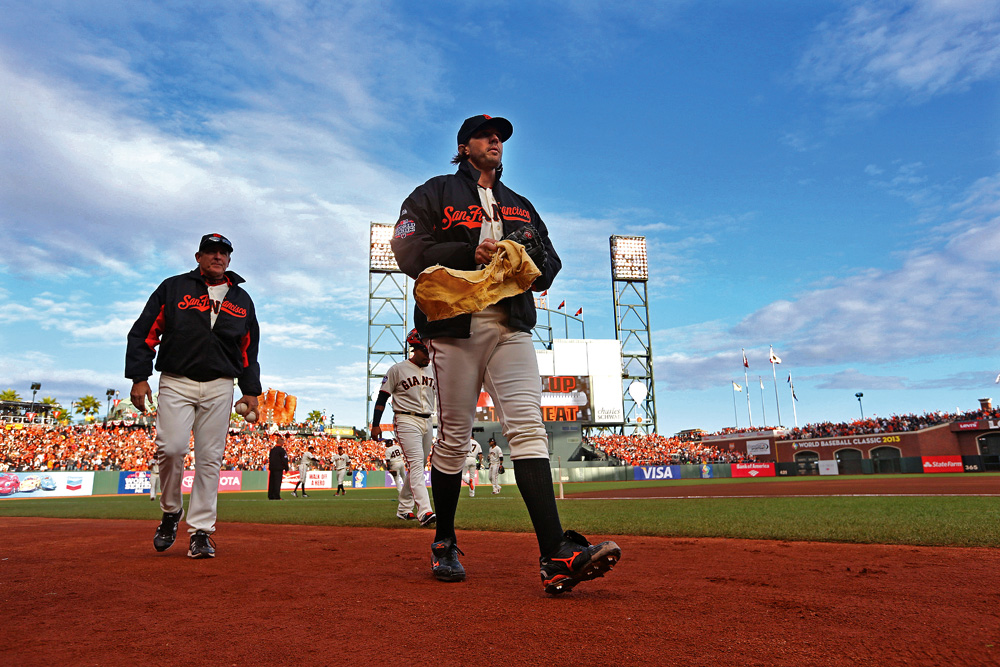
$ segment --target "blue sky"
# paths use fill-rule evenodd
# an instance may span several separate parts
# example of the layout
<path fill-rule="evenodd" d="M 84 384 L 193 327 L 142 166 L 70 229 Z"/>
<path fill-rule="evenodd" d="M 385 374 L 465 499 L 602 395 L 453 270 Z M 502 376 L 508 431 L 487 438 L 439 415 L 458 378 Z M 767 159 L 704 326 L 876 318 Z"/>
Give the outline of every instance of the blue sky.
<path fill-rule="evenodd" d="M 1000 2 L 965 0 L 905 2 L 511 2 L 489 7 L 461 2 L 98 2 L 7 2 L 0 19 L 0 383 L 29 397 L 31 381 L 62 401 L 130 386 L 123 376 L 124 335 L 160 279 L 193 268 L 197 238 L 217 230 L 235 241 L 232 269 L 245 277 L 261 318 L 263 383 L 299 396 L 299 414 L 325 408 L 341 424 L 364 425 L 368 226 L 371 221 L 393 223 L 404 196 L 432 175 L 449 172 L 458 125 L 476 112 L 508 117 L 516 129 L 505 148 L 505 182 L 536 204 L 565 263 L 549 297 L 583 309 L 589 337 L 614 337 L 608 241 L 610 234 L 645 234 L 650 248 L 650 303 L 659 431 L 734 425 L 732 380 L 744 384 L 740 348 L 749 355 L 754 423 L 761 423 L 760 374 L 768 424 L 777 422 L 768 346 L 776 350 L 782 423 L 793 423 L 786 375 L 796 382 L 798 424 L 858 417 L 857 391 L 864 392 L 865 415 L 976 408 L 980 397 L 998 398 L 1000 307 Z M 739 423 L 747 426 L 746 401 L 740 393 Z"/>

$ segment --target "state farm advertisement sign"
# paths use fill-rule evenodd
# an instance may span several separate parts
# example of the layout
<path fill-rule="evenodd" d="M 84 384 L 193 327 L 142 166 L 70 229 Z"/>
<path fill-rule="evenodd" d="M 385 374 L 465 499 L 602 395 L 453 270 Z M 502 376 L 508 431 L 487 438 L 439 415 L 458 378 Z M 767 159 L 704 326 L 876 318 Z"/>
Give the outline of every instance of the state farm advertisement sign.
<path fill-rule="evenodd" d="M 732 477 L 736 478 L 773 477 L 775 476 L 775 466 L 772 461 L 767 463 L 737 463 L 731 465 Z"/>
<path fill-rule="evenodd" d="M 242 471 L 221 471 L 219 482 L 219 491 L 238 491 L 242 490 Z M 190 493 L 193 485 L 194 471 L 185 471 L 182 480 L 182 492 L 186 493 Z"/>
<path fill-rule="evenodd" d="M 923 456 L 922 461 L 923 473 L 951 473 L 955 472 L 959 473 L 964 472 L 964 467 L 961 456 Z"/>

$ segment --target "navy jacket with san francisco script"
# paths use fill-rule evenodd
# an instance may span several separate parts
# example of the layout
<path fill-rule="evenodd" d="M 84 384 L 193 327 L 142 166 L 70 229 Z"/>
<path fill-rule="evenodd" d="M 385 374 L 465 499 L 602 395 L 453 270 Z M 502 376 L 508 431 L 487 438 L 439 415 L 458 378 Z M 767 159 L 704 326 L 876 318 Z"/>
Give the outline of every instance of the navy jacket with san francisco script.
<path fill-rule="evenodd" d="M 209 301 L 207 283 L 198 268 L 190 272 L 168 278 L 161 283 L 149 298 L 141 314 L 132 327 L 127 338 L 125 377 L 135 381 L 146 380 L 152 373 L 154 356 L 156 356 L 156 370 L 183 376 L 201 382 L 227 377 L 237 378 L 243 395 L 261 395 L 260 373 L 258 361 L 259 331 L 254 305 L 249 295 L 239 284 L 245 281 L 234 272 L 225 272 L 230 287 L 219 309 L 215 326 L 211 326 L 211 305 Z"/>
<path fill-rule="evenodd" d="M 483 218 L 481 202 L 478 191 L 479 172 L 465 160 L 455 174 L 434 177 L 415 189 L 403 203 L 391 243 L 397 263 L 403 272 L 414 278 L 424 269 L 437 264 L 457 270 L 476 270 L 475 250 L 479 243 Z M 530 222 L 537 228 L 546 246 L 548 257 L 531 289 L 537 291 L 547 290 L 561 268 L 561 262 L 549 238 L 546 227 L 530 202 L 502 184 L 499 169 L 493 193 L 501 212 L 504 236 Z M 448 337 L 468 338 L 472 315 L 462 315 L 429 323 L 418 306 L 415 312 L 415 325 L 422 338 Z M 529 331 L 537 324 L 533 297 L 529 291 L 503 300 L 499 304 L 508 310 L 508 326 L 519 331 Z"/>

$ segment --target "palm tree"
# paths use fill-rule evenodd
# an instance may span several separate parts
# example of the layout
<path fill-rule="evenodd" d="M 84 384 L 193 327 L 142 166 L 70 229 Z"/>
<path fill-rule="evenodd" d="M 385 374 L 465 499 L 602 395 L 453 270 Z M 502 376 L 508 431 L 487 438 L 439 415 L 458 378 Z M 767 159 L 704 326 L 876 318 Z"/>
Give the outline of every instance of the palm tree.
<path fill-rule="evenodd" d="M 100 412 L 101 406 L 98 400 L 92 395 L 86 395 L 81 397 L 75 402 L 76 408 L 75 412 L 84 416 L 85 420 L 89 420 L 91 415 L 95 415 Z"/>
<path fill-rule="evenodd" d="M 315 425 L 318 424 L 322 424 L 325 420 L 325 416 L 320 410 L 314 410 L 307 414 L 306 423 Z"/>
<path fill-rule="evenodd" d="M 22 400 L 19 394 L 13 389 L 6 389 L 0 393 L 0 401 L 6 401 L 19 402 Z"/>
<path fill-rule="evenodd" d="M 52 406 L 50 413 L 56 420 L 63 424 L 68 424 L 71 420 L 71 416 L 68 411 L 65 410 L 56 398 L 49 396 L 41 398 L 40 404 Z"/>

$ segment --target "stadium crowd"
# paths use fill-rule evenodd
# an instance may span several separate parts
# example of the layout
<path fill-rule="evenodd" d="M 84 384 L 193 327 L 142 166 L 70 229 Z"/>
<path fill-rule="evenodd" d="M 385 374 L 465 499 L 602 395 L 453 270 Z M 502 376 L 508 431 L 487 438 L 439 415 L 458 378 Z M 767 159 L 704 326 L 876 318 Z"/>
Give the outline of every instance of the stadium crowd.
<path fill-rule="evenodd" d="M 146 470 L 154 451 L 155 430 L 140 428 L 103 428 L 96 426 L 73 426 L 52 429 L 30 428 L 0 430 L 0 471 L 59 470 L 71 471 L 124 470 Z M 229 434 L 223 465 L 223 470 L 265 470 L 270 448 L 280 439 L 291 460 L 295 462 L 307 446 L 313 446 L 315 455 L 324 463 L 328 463 L 339 447 L 343 446 L 355 469 L 379 470 L 384 468 L 384 444 L 371 440 L 359 441 L 320 435 L 303 437 L 253 431 Z M 185 468 L 193 469 L 193 457 L 190 453 L 185 460 Z"/>
<path fill-rule="evenodd" d="M 867 418 L 842 423 L 824 422 L 788 429 L 776 426 L 742 427 L 738 428 L 728 427 L 715 432 L 710 435 L 731 435 L 776 430 L 778 440 L 797 440 L 912 431 L 953 422 L 1000 418 L 1000 408 L 990 408 L 962 413 L 932 412 L 917 414 L 894 415 L 887 417 L 874 416 Z"/>
<path fill-rule="evenodd" d="M 590 445 L 627 465 L 653 465 L 754 462 L 755 458 L 742 453 L 729 451 L 701 442 L 685 442 L 676 437 L 667 437 L 656 434 L 618 435 L 592 436 L 586 440 Z"/>
<path fill-rule="evenodd" d="M 53 428 L 8 428 L 0 430 L 0 471 L 61 470 L 71 471 L 122 470 L 146 470 L 154 451 L 155 430 L 136 427 L 102 427 L 97 425 Z M 384 446 L 378 441 L 343 439 L 322 435 L 303 436 L 265 433 L 261 431 L 242 431 L 229 434 L 223 465 L 224 470 L 265 470 L 269 451 L 280 438 L 292 462 L 297 460 L 306 447 L 313 446 L 315 455 L 326 465 L 343 446 L 355 469 L 384 470 Z M 627 465 L 651 465 L 752 462 L 755 458 L 738 452 L 725 450 L 705 442 L 653 434 L 591 436 L 586 441 L 594 449 Z M 1000 407 L 962 413 L 935 412 L 869 418 L 841 423 L 824 422 L 787 430 L 778 439 L 794 440 L 911 431 L 951 422 L 1000 418 Z M 778 429 L 774 426 L 739 429 L 723 429 L 718 435 Z M 185 467 L 193 468 L 193 457 L 189 454 L 185 461 Z"/>

